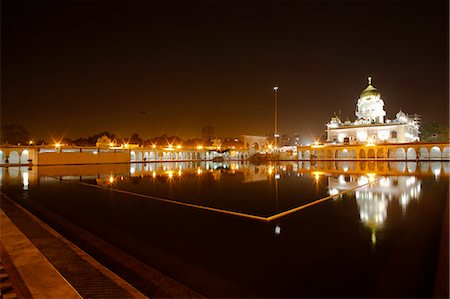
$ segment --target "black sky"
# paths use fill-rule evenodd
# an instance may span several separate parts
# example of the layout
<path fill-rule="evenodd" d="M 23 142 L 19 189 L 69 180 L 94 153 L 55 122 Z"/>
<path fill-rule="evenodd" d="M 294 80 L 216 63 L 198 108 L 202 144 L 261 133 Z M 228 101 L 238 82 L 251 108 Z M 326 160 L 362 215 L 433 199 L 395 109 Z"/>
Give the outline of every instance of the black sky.
<path fill-rule="evenodd" d="M 304 137 L 319 136 L 325 129 L 324 125 L 332 114 L 339 111 L 353 121 L 356 101 L 367 82 L 367 76 L 373 76 L 373 83 L 382 93 L 388 118 L 393 118 L 400 108 L 407 113 L 420 113 L 424 122 L 435 121 L 448 123 L 449 104 L 448 97 L 448 2 L 398 3 L 373 2 L 367 3 L 197 3 L 40 2 L 2 2 L 2 57 L 1 124 L 17 123 L 25 126 L 35 138 L 88 136 L 107 129 L 125 137 L 136 131 L 147 138 L 165 133 L 185 137 L 200 136 L 202 126 L 211 124 L 219 136 L 237 136 L 243 134 L 262 135 L 273 131 L 273 85 L 279 85 L 280 132 L 299 133 Z"/>

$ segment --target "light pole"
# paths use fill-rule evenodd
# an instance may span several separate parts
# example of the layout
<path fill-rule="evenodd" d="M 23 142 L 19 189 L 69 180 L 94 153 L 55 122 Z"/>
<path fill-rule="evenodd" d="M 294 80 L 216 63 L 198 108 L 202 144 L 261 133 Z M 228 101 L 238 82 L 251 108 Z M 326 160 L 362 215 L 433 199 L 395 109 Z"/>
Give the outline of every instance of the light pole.
<path fill-rule="evenodd" d="M 277 102 L 278 86 L 274 86 L 276 87 L 273 87 L 275 100 L 275 106 L 274 112 L 275 114 L 274 121 L 275 133 L 274 131 L 275 147 L 275 151 L 279 150 L 278 149 L 278 123 L 277 106 Z"/>

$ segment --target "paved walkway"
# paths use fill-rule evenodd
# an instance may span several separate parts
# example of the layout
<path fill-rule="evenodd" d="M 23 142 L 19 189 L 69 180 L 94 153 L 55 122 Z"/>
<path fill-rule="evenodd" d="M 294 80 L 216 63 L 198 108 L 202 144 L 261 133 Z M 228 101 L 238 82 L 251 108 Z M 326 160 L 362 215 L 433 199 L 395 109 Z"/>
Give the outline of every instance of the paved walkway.
<path fill-rule="evenodd" d="M 2 263 L 5 267 L 8 279 L 19 297 L 50 298 L 144 298 L 145 296 L 119 277 L 101 265 L 28 212 L 19 207 L 1 194 L 1 209 L 0 213 L 1 227 L 1 237 L 0 248 Z M 13 299 L 13 292 L 10 292 Z"/>

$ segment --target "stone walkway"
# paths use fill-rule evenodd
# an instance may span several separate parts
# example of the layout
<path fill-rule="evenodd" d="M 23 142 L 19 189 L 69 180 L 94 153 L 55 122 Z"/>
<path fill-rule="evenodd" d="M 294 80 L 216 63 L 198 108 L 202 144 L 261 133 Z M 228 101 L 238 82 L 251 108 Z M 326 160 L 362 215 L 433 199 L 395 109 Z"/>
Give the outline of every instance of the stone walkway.
<path fill-rule="evenodd" d="M 6 272 L 2 277 L 5 282 L 2 287 L 2 298 L 15 298 L 15 291 L 19 297 L 55 298 L 144 298 L 145 296 L 113 273 L 99 264 L 94 260 L 32 215 L 22 209 L 1 194 L 1 209 L 0 213 L 1 227 L 1 240 L 0 245 L 2 261 L 5 266 Z M 8 279 L 10 285 L 6 283 Z"/>

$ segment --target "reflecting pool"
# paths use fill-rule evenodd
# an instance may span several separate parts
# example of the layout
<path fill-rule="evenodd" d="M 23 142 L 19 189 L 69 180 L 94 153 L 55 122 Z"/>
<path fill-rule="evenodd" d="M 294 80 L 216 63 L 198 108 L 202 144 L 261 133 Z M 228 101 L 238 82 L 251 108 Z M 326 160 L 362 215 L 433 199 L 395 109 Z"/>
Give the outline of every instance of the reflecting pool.
<path fill-rule="evenodd" d="M 449 162 L 292 162 L 256 165 L 245 162 L 208 162 L 158 163 L 0 168 L 0 179 L 2 192 L 49 224 L 96 258 L 95 251 L 71 234 L 65 234 L 65 224 L 58 219 L 83 229 L 207 297 L 433 297 L 436 274 L 442 252 L 440 247 L 441 233 L 448 207 L 448 185 Z"/>

